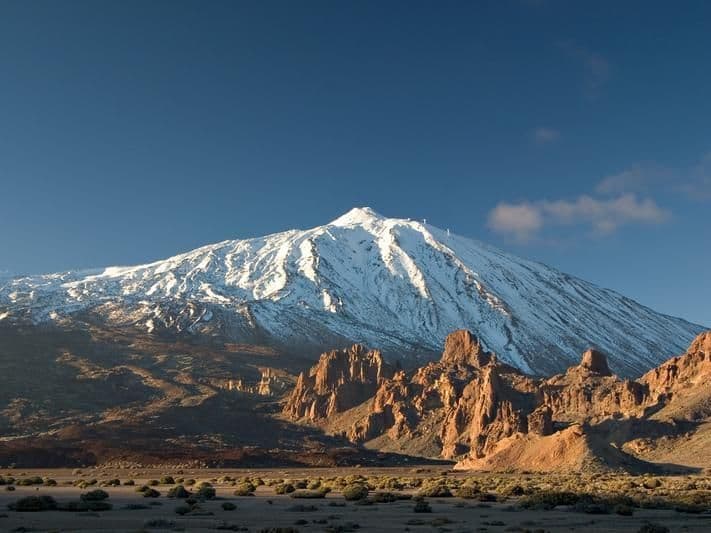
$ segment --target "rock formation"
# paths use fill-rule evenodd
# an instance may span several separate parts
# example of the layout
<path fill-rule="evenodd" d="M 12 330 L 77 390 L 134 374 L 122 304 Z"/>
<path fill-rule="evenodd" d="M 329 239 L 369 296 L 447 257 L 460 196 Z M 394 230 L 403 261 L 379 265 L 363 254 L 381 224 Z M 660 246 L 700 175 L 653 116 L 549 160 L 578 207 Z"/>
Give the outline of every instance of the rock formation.
<path fill-rule="evenodd" d="M 259 381 L 249 381 L 242 378 L 228 379 L 222 387 L 230 391 L 235 391 L 269 397 L 276 397 L 282 395 L 294 384 L 278 372 L 271 368 L 267 367 L 262 369 Z"/>
<path fill-rule="evenodd" d="M 612 375 L 607 363 L 607 360 L 604 354 L 595 349 L 590 348 L 584 352 L 581 360 L 580 367 L 589 371 L 589 372 L 605 376 L 609 376 Z"/>
<path fill-rule="evenodd" d="M 685 354 L 672 358 L 646 373 L 639 381 L 649 387 L 651 394 L 656 397 L 688 392 L 689 388 L 706 383 L 711 379 L 711 330 L 701 334 L 693 341 Z"/>
<path fill-rule="evenodd" d="M 349 409 L 372 397 L 381 381 L 392 376 L 393 371 L 390 365 L 384 363 L 381 353 L 376 350 L 369 351 L 361 345 L 357 344 L 348 349 L 336 350 L 322 354 L 317 364 L 306 374 L 302 372 L 299 376 L 294 390 L 289 396 L 284 409 L 284 414 L 294 420 L 304 419 L 315 421 Z"/>
<path fill-rule="evenodd" d="M 648 464 L 622 449 L 635 433 L 674 432 L 651 418 L 707 420 L 711 412 L 711 332 L 700 335 L 683 356 L 673 358 L 636 381 L 621 379 L 611 373 L 604 354 L 594 349 L 584 351 L 579 365 L 569 368 L 565 373 L 542 379 L 529 376 L 502 362 L 485 350 L 475 335 L 461 329 L 447 336 L 441 360 L 426 365 L 409 374 L 403 371 L 388 374 L 378 352 L 367 352 L 361 347 L 325 354 L 308 375 L 302 375 L 283 412 L 290 418 L 317 421 L 330 433 L 347 436 L 350 440 L 388 451 L 460 460 L 458 467 L 475 469 L 518 468 L 532 470 L 574 469 L 592 465 L 601 468 L 644 470 Z"/>

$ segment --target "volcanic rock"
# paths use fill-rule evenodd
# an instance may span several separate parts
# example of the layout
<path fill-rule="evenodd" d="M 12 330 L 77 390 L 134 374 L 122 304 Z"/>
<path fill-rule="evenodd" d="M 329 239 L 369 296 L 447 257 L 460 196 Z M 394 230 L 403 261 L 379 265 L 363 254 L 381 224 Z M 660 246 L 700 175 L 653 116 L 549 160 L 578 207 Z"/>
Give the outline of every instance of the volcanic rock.
<path fill-rule="evenodd" d="M 612 374 L 608 366 L 607 360 L 604 354 L 597 350 L 590 348 L 583 353 L 582 360 L 580 364 L 581 367 L 597 374 L 607 376 L 612 375 Z"/>
<path fill-rule="evenodd" d="M 288 399 L 283 411 L 289 418 L 298 419 L 306 418 L 312 421 L 325 418 L 335 413 L 344 411 L 359 404 L 373 396 L 382 380 L 393 375 L 393 368 L 384 362 L 381 353 L 376 350 L 368 350 L 361 345 L 356 344 L 348 349 L 336 350 L 322 354 L 317 364 L 306 374 L 302 372 L 299 376 L 295 387 Z"/>
<path fill-rule="evenodd" d="M 694 341 L 685 355 L 671 359 L 638 380 L 624 380 L 612 374 L 602 353 L 592 348 L 583 353 L 580 364 L 549 378 L 535 378 L 499 361 L 494 354 L 487 352 L 472 332 L 458 330 L 447 336 L 441 361 L 429 363 L 411 373 L 400 371 L 388 376 L 387 372 L 371 370 L 367 381 L 354 378 L 354 372 L 332 371 L 333 367 L 361 368 L 369 352 L 355 351 L 347 357 L 343 351 L 326 354 L 307 376 L 302 376 L 285 409 L 286 416 L 319 420 L 326 431 L 386 451 L 460 460 L 457 468 L 472 469 L 573 470 L 581 468 L 624 469 L 632 472 L 656 469 L 635 451 L 653 449 L 654 439 L 678 435 L 685 426 L 677 424 L 676 419 L 707 420 L 711 415 L 711 333 L 702 334 Z M 354 382 L 368 385 L 355 394 L 346 385 Z M 624 446 L 642 433 L 648 440 L 631 446 Z M 348 358 L 348 365 L 333 362 Z"/>

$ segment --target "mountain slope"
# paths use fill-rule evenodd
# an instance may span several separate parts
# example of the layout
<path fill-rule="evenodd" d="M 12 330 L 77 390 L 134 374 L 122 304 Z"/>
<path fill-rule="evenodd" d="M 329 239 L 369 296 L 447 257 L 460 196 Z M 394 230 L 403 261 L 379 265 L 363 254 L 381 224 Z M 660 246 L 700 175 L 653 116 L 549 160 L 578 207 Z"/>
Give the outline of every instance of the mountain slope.
<path fill-rule="evenodd" d="M 357 208 L 328 224 L 304 231 L 294 230 L 254 239 L 226 241 L 148 265 L 0 280 L 0 320 L 62 321 L 76 313 L 87 313 L 116 325 L 138 326 L 150 332 L 176 331 L 219 336 L 229 339 L 312 349 L 355 341 L 382 348 L 386 354 L 437 352 L 448 332 L 462 327 L 476 331 L 486 348 L 525 371 L 542 374 L 559 371 L 570 365 L 584 348 L 593 344 L 608 354 L 612 370 L 624 375 L 638 374 L 660 362 L 659 356 L 680 352 L 702 328 L 680 319 L 659 314 L 622 296 L 543 265 L 509 255 L 494 248 L 415 221 L 385 218 L 366 208 Z"/>

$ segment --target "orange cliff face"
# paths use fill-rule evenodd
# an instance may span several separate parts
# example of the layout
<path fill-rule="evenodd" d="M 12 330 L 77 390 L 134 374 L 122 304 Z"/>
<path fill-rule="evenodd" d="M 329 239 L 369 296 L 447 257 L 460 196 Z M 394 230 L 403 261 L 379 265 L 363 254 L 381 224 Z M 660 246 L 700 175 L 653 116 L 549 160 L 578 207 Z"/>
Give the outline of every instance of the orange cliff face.
<path fill-rule="evenodd" d="M 429 363 L 410 374 L 392 371 L 377 352 L 370 352 L 361 347 L 324 354 L 308 375 L 302 374 L 283 411 L 289 418 L 320 422 L 328 432 L 345 435 L 355 443 L 372 442 L 377 448 L 404 453 L 460 460 L 458 468 L 517 468 L 515 457 L 529 457 L 522 469 L 551 469 L 580 468 L 589 464 L 645 469 L 640 462 L 617 449 L 620 444 L 606 434 L 616 430 L 618 439 L 635 423 L 645 423 L 650 413 L 661 412 L 679 388 L 687 389 L 700 381 L 711 382 L 711 333 L 702 334 L 693 343 L 685 355 L 671 359 L 638 380 L 623 380 L 612 374 L 604 354 L 592 349 L 583 352 L 580 364 L 569 368 L 565 373 L 542 379 L 531 377 L 498 360 L 471 332 L 460 330 L 448 335 L 440 361 Z M 559 461 L 536 466 L 535 459 L 549 456 L 541 446 L 558 450 Z"/>
<path fill-rule="evenodd" d="M 700 465 L 708 465 L 711 458 L 706 443 L 711 430 L 711 332 L 705 332 L 694 340 L 685 354 L 671 359 L 634 381 L 622 380 L 611 374 L 604 355 L 593 350 L 584 352 L 580 366 L 570 368 L 566 373 L 539 382 L 538 409 L 550 410 L 553 431 L 535 435 L 531 430 L 514 434 L 499 441 L 484 454 L 470 453 L 455 466 L 459 469 L 494 470 L 505 469 L 556 471 L 583 469 L 604 469 L 636 471 L 655 471 L 667 469 L 691 472 Z M 668 442 L 672 448 L 694 450 L 694 457 L 665 452 Z"/>
<path fill-rule="evenodd" d="M 657 396 L 682 392 L 686 389 L 707 383 L 711 378 L 711 330 L 699 335 L 691 344 L 685 354 L 670 359 L 643 375 L 640 381 L 648 386 L 653 395 Z"/>
<path fill-rule="evenodd" d="M 307 374 L 302 372 L 299 376 L 295 388 L 289 396 L 284 409 L 284 415 L 295 420 L 305 419 L 312 421 L 324 419 L 336 413 L 344 411 L 361 403 L 373 395 L 382 380 L 393 375 L 393 369 L 383 361 L 381 353 L 376 350 L 369 350 L 357 344 L 348 349 L 336 350 L 322 354 L 318 362 Z"/>

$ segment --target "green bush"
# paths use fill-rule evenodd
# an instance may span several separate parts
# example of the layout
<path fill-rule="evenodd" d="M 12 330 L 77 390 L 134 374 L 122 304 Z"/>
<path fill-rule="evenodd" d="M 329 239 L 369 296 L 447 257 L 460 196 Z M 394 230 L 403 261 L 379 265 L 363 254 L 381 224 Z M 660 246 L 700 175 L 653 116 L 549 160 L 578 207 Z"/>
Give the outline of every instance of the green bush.
<path fill-rule="evenodd" d="M 24 478 L 17 481 L 16 484 L 18 486 L 25 486 L 42 485 L 44 481 L 41 477 L 37 476 L 33 476 L 35 477 Z"/>
<path fill-rule="evenodd" d="M 53 510 L 57 509 L 57 502 L 50 496 L 42 495 L 44 496 L 28 496 L 21 498 L 15 502 L 8 505 L 8 509 L 19 512 L 36 512 Z"/>
<path fill-rule="evenodd" d="M 474 486 L 460 486 L 456 491 L 456 496 L 460 498 L 467 499 L 473 499 L 478 497 L 481 492 L 479 488 Z"/>
<path fill-rule="evenodd" d="M 280 495 L 281 494 L 288 494 L 293 492 L 296 490 L 293 485 L 292 485 L 288 483 L 283 483 L 281 484 L 275 485 L 274 489 L 275 493 L 276 494 Z"/>
<path fill-rule="evenodd" d="M 112 510 L 113 505 L 106 501 L 79 500 L 81 501 L 75 501 L 63 503 L 58 506 L 58 510 L 76 512 L 84 512 L 91 511 L 95 512 Z"/>
<path fill-rule="evenodd" d="M 290 496 L 291 498 L 304 499 L 320 499 L 325 498 L 326 493 L 322 491 L 318 490 L 312 490 L 305 489 L 301 490 L 297 490 L 291 493 Z"/>
<path fill-rule="evenodd" d="M 160 484 L 163 485 L 173 485 L 175 484 L 175 480 L 173 477 L 168 475 L 169 476 L 163 476 L 160 480 Z"/>
<path fill-rule="evenodd" d="M 147 490 L 143 491 L 142 493 L 143 497 L 148 498 L 156 498 L 160 497 L 160 492 L 152 488 L 148 487 Z"/>
<path fill-rule="evenodd" d="M 351 484 L 343 489 L 342 493 L 345 500 L 349 501 L 353 501 L 362 500 L 368 497 L 368 489 L 364 485 L 358 484 Z"/>
<path fill-rule="evenodd" d="M 446 485 L 442 484 L 433 484 L 435 485 L 424 486 L 418 491 L 418 495 L 425 497 L 451 497 L 452 493 Z"/>
<path fill-rule="evenodd" d="M 391 503 L 396 501 L 399 499 L 398 495 L 388 492 L 377 492 L 371 496 L 371 500 L 375 503 Z"/>
<path fill-rule="evenodd" d="M 83 494 L 79 497 L 83 501 L 101 501 L 105 500 L 109 498 L 109 494 L 103 490 L 97 489 Z"/>
<path fill-rule="evenodd" d="M 226 511 L 232 511 L 236 510 L 237 506 L 234 503 L 230 502 L 223 502 L 221 505 L 222 509 Z"/>
<path fill-rule="evenodd" d="M 234 496 L 253 496 L 256 488 L 251 482 L 244 482 L 237 486 L 234 492 Z"/>
<path fill-rule="evenodd" d="M 185 499 L 190 497 L 191 493 L 184 488 L 183 485 L 177 485 L 170 488 L 167 494 L 168 498 L 172 498 Z"/>
<path fill-rule="evenodd" d="M 129 479 L 122 484 L 125 486 L 133 486 L 135 485 L 135 481 L 131 479 Z"/>
<path fill-rule="evenodd" d="M 521 496 L 525 494 L 525 489 L 519 485 L 514 485 L 512 486 L 506 487 L 502 492 L 503 495 L 508 496 Z"/>
<path fill-rule="evenodd" d="M 196 492 L 195 495 L 198 499 L 209 500 L 214 499 L 216 495 L 216 491 L 212 486 L 201 484 L 201 485 Z"/>
<path fill-rule="evenodd" d="M 155 479 L 148 481 L 147 485 L 148 484 L 150 486 L 156 486 L 160 485 L 160 481 Z"/>
<path fill-rule="evenodd" d="M 580 496 L 571 492 L 558 492 L 553 491 L 549 492 L 540 492 L 529 495 L 523 498 L 520 503 L 522 507 L 530 509 L 543 509 L 550 510 L 557 506 L 571 506 L 577 504 L 580 500 Z"/>

